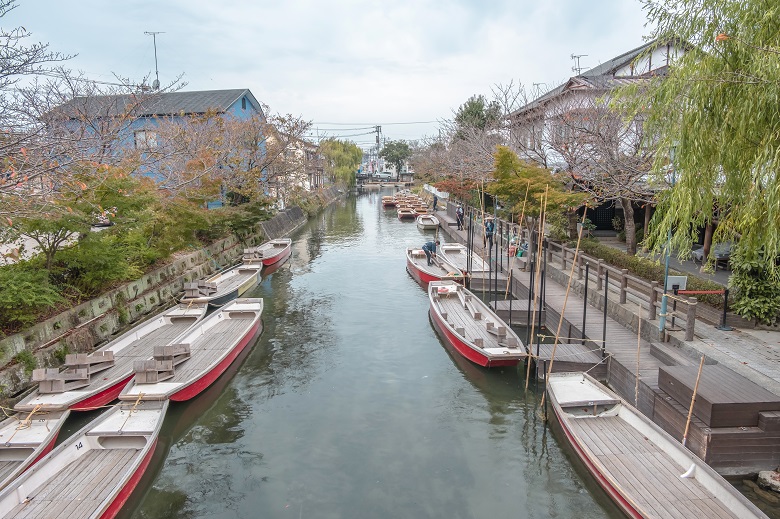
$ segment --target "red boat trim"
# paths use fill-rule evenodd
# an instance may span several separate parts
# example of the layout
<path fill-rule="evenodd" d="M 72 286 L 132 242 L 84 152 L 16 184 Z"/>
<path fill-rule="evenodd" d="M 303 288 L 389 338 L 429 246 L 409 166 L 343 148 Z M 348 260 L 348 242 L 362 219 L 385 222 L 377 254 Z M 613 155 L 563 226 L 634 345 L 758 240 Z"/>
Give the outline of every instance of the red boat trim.
<path fill-rule="evenodd" d="M 74 411 L 88 411 L 105 405 L 117 399 L 122 390 L 125 386 L 133 377 L 135 373 L 130 373 L 130 374 L 105 390 L 84 399 L 71 405 L 70 409 Z"/>
<path fill-rule="evenodd" d="M 262 330 L 262 322 L 259 318 L 256 323 L 221 362 L 214 368 L 169 397 L 171 401 L 186 401 L 198 395 L 213 383 L 230 365 L 247 345 L 253 341 L 259 334 Z"/>
<path fill-rule="evenodd" d="M 487 356 L 478 352 L 469 346 L 457 336 L 449 330 L 447 326 L 443 324 L 438 313 L 431 309 L 430 312 L 433 318 L 433 322 L 437 330 L 443 337 L 448 345 L 463 357 L 476 364 L 484 367 L 488 366 L 489 360 Z"/>
<path fill-rule="evenodd" d="M 157 438 L 156 438 L 136 470 L 105 511 L 100 517 L 100 519 L 113 519 L 119 512 L 134 490 L 147 468 L 150 462 L 157 445 Z"/>
<path fill-rule="evenodd" d="M 555 412 L 555 416 L 568 440 L 580 459 L 602 488 L 621 510 L 632 519 L 643 519 L 644 516 L 611 484 L 609 480 L 598 468 L 593 462 L 568 427 L 565 420 L 561 416 L 557 402 L 553 407 Z"/>
<path fill-rule="evenodd" d="M 286 258 L 290 255 L 291 251 L 291 245 L 288 245 L 281 251 L 276 255 L 262 260 L 262 265 L 267 266 L 272 265 Z"/>

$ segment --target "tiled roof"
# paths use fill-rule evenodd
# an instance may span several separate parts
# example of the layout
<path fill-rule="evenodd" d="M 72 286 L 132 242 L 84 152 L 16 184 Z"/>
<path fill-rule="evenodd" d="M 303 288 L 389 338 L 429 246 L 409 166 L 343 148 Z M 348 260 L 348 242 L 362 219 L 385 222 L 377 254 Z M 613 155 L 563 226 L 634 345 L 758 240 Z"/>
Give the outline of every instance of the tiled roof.
<path fill-rule="evenodd" d="M 543 105 L 547 101 L 560 95 L 575 85 L 584 86 L 601 90 L 607 90 L 630 83 L 646 80 L 654 75 L 663 75 L 667 71 L 665 66 L 648 74 L 641 76 L 613 76 L 616 71 L 632 61 L 652 47 L 658 45 L 658 41 L 654 40 L 609 60 L 570 79 L 523 106 L 514 112 L 510 116 L 518 115 Z"/>
<path fill-rule="evenodd" d="M 136 117 L 164 116 L 184 114 L 188 115 L 205 113 L 209 110 L 214 110 L 219 113 L 224 112 L 235 102 L 245 96 L 258 112 L 262 111 L 261 106 L 248 89 L 232 89 L 228 90 L 195 91 L 187 92 L 144 93 L 108 96 L 78 97 L 58 107 L 57 112 L 68 114 L 72 117 L 88 115 L 94 117 L 108 117 L 126 114 L 130 109 Z"/>

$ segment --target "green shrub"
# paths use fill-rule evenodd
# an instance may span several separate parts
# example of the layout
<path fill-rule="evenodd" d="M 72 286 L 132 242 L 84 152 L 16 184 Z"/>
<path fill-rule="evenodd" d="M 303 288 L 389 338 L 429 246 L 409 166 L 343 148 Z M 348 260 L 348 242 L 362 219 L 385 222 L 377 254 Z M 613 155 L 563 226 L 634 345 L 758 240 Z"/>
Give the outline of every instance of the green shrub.
<path fill-rule="evenodd" d="M 656 281 L 662 284 L 664 279 L 665 267 L 657 262 L 643 257 L 632 255 L 618 249 L 600 243 L 594 239 L 582 240 L 581 249 L 588 254 L 602 260 L 619 269 L 626 269 L 631 273 L 647 281 Z M 723 290 L 723 286 L 715 282 L 689 274 L 670 269 L 669 275 L 684 275 L 688 277 L 687 290 Z M 723 296 L 719 294 L 703 294 L 696 296 L 699 301 L 706 303 L 717 308 L 723 308 Z M 734 299 L 730 294 L 730 300 Z"/>
<path fill-rule="evenodd" d="M 733 272 L 729 282 L 735 290 L 735 301 L 732 308 L 737 314 L 762 324 L 771 325 L 777 323 L 780 312 L 780 282 L 770 276 L 760 256 L 752 261 L 745 258 L 738 248 L 732 253 L 729 263 Z"/>
<path fill-rule="evenodd" d="M 64 343 L 61 347 L 57 348 L 53 351 L 53 355 L 58 361 L 61 365 L 65 362 L 66 356 L 70 352 L 70 348 Z"/>
<path fill-rule="evenodd" d="M 28 350 L 23 350 L 14 355 L 14 360 L 22 366 L 27 376 L 31 375 L 33 371 L 38 365 L 37 360 L 33 353 Z"/>
<path fill-rule="evenodd" d="M 50 283 L 45 270 L 27 270 L 24 264 L 0 267 L 0 328 L 7 330 L 14 330 L 35 322 L 43 315 L 63 300 L 59 293 Z"/>
<path fill-rule="evenodd" d="M 91 233 L 72 247 L 61 251 L 57 257 L 56 276 L 61 278 L 62 282 L 76 288 L 86 296 L 93 296 L 119 282 L 130 280 L 142 275 L 140 269 L 128 263 L 124 246 L 117 237 L 101 233 Z"/>

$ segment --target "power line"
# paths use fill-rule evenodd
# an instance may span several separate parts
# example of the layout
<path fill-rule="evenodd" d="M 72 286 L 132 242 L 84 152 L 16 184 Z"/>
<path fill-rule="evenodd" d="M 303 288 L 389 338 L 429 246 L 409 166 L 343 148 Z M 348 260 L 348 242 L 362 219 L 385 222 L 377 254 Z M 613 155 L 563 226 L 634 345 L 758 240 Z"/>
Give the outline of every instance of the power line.
<path fill-rule="evenodd" d="M 352 125 L 356 126 L 365 125 L 403 125 L 424 124 L 428 124 L 437 123 L 440 121 L 415 121 L 411 122 L 402 122 L 380 123 L 364 123 L 360 122 L 352 123 L 325 122 L 316 122 L 312 124 L 319 125 L 317 124 L 326 125 Z"/>

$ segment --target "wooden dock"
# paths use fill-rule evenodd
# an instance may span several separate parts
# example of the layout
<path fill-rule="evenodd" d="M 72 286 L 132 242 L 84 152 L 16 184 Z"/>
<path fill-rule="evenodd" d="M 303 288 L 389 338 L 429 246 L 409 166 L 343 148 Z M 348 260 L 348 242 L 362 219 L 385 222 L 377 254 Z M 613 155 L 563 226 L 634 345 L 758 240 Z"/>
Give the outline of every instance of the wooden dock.
<path fill-rule="evenodd" d="M 579 343 L 559 343 L 555 348 L 555 356 L 552 366 L 552 373 L 567 372 L 587 372 L 597 379 L 605 379 L 607 374 L 607 364 L 596 346 L 595 350 L 592 345 Z M 539 348 L 539 361 L 536 365 L 538 378 L 545 377 L 545 369 L 549 369 L 549 365 L 552 358 L 554 343 L 540 343 Z M 532 352 L 536 353 L 536 342 L 529 345 Z"/>
<path fill-rule="evenodd" d="M 502 300 L 490 302 L 490 306 L 502 320 L 511 325 L 516 326 L 529 326 L 528 309 L 528 300 L 521 300 L 515 299 L 513 300 Z M 541 314 L 542 322 L 545 322 L 546 314 L 542 309 Z M 511 308 L 511 323 L 510 320 L 510 306 Z"/>

